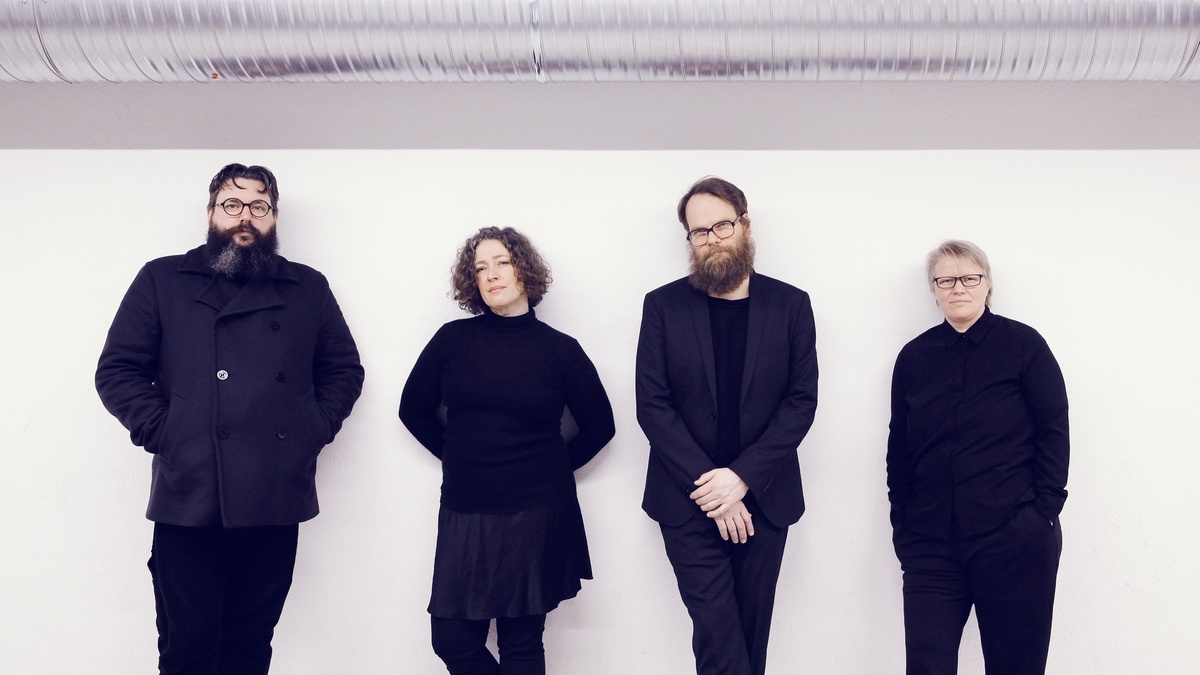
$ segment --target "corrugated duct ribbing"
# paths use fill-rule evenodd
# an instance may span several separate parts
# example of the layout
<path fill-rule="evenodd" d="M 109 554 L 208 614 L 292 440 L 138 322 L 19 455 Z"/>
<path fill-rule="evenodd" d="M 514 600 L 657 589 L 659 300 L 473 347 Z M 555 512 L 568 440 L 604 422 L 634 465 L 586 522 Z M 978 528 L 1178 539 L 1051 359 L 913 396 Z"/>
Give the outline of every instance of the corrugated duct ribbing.
<path fill-rule="evenodd" d="M 203 82 L 690 81 L 973 81 L 1200 80 L 1200 0 L 699 0 L 127 0 L 0 0 L 0 81 L 45 82 Z"/>

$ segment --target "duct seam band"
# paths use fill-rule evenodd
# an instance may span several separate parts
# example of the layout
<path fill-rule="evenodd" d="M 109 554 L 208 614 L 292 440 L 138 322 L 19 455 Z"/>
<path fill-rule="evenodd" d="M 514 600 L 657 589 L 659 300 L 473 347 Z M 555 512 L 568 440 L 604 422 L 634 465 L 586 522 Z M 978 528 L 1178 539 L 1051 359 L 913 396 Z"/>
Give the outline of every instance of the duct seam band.
<path fill-rule="evenodd" d="M 547 82 L 544 66 L 540 25 L 539 4 L 538 0 L 530 0 L 529 5 L 530 29 L 531 55 L 534 72 L 537 82 L 543 84 Z"/>

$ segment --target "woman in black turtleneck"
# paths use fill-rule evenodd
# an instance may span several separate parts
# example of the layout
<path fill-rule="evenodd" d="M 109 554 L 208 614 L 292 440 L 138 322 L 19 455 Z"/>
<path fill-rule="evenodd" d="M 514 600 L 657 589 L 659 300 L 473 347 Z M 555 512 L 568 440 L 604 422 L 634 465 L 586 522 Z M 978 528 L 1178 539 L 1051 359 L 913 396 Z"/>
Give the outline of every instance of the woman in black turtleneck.
<path fill-rule="evenodd" d="M 455 301 L 476 317 L 450 322 L 441 327 L 421 353 L 403 389 L 399 417 L 417 440 L 442 461 L 443 477 L 430 611 L 434 649 L 452 675 L 483 674 L 525 675 L 546 673 L 542 636 L 546 613 L 579 591 L 581 579 L 591 579 L 590 560 L 572 472 L 593 458 L 615 433 L 611 407 L 596 370 L 576 340 L 538 321 L 534 311 L 551 281 L 548 268 L 529 240 L 512 228 L 487 227 L 466 240 L 452 269 Z M 580 431 L 568 442 L 559 430 L 565 406 L 569 409 Z M 485 646 L 489 623 L 497 619 L 499 664 Z M 447 407 L 444 425 L 437 416 L 440 405 Z"/>

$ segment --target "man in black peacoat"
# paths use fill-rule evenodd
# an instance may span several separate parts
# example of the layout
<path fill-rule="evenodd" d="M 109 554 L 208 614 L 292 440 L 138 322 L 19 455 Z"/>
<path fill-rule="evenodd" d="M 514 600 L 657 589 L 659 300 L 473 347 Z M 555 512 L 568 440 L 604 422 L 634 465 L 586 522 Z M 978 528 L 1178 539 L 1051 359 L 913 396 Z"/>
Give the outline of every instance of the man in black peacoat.
<path fill-rule="evenodd" d="M 753 245 L 744 194 L 730 183 L 710 176 L 696 183 L 679 203 L 679 217 L 693 246 L 690 275 L 646 295 L 636 361 L 637 418 L 651 446 L 642 508 L 659 523 L 683 599 L 693 622 L 693 646 L 699 675 L 763 674 L 775 591 L 788 527 L 802 516 L 804 503 L 797 449 L 815 417 L 818 376 L 813 315 L 808 295 L 793 286 L 753 272 Z"/>
<path fill-rule="evenodd" d="M 288 261 L 276 253 L 275 221 L 278 194 L 273 175 L 265 168 L 231 164 L 218 173 L 210 185 L 209 243 L 185 254 L 157 259 L 144 265 L 123 300 L 110 329 L 96 372 L 96 387 L 105 406 L 129 430 L 132 441 L 154 455 L 147 517 L 156 523 L 150 566 L 156 599 L 161 672 L 267 673 L 270 659 L 270 640 L 290 586 L 295 557 L 297 524 L 318 515 L 315 475 L 318 454 L 335 436 L 360 393 L 364 375 L 354 341 L 325 277 L 312 268 Z"/>

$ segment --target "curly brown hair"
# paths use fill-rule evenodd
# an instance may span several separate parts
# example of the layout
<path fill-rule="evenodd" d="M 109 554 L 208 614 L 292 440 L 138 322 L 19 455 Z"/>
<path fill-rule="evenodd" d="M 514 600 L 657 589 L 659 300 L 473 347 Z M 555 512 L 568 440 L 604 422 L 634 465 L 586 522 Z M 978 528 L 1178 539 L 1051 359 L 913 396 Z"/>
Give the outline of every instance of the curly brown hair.
<path fill-rule="evenodd" d="M 489 310 L 480 293 L 475 272 L 475 250 L 485 240 L 496 240 L 508 250 L 517 279 L 522 285 L 531 309 L 539 303 L 552 282 L 550 269 L 529 239 L 513 228 L 484 227 L 467 239 L 463 246 L 459 248 L 456 259 L 451 268 L 452 297 L 462 309 L 474 315 L 482 314 Z"/>

